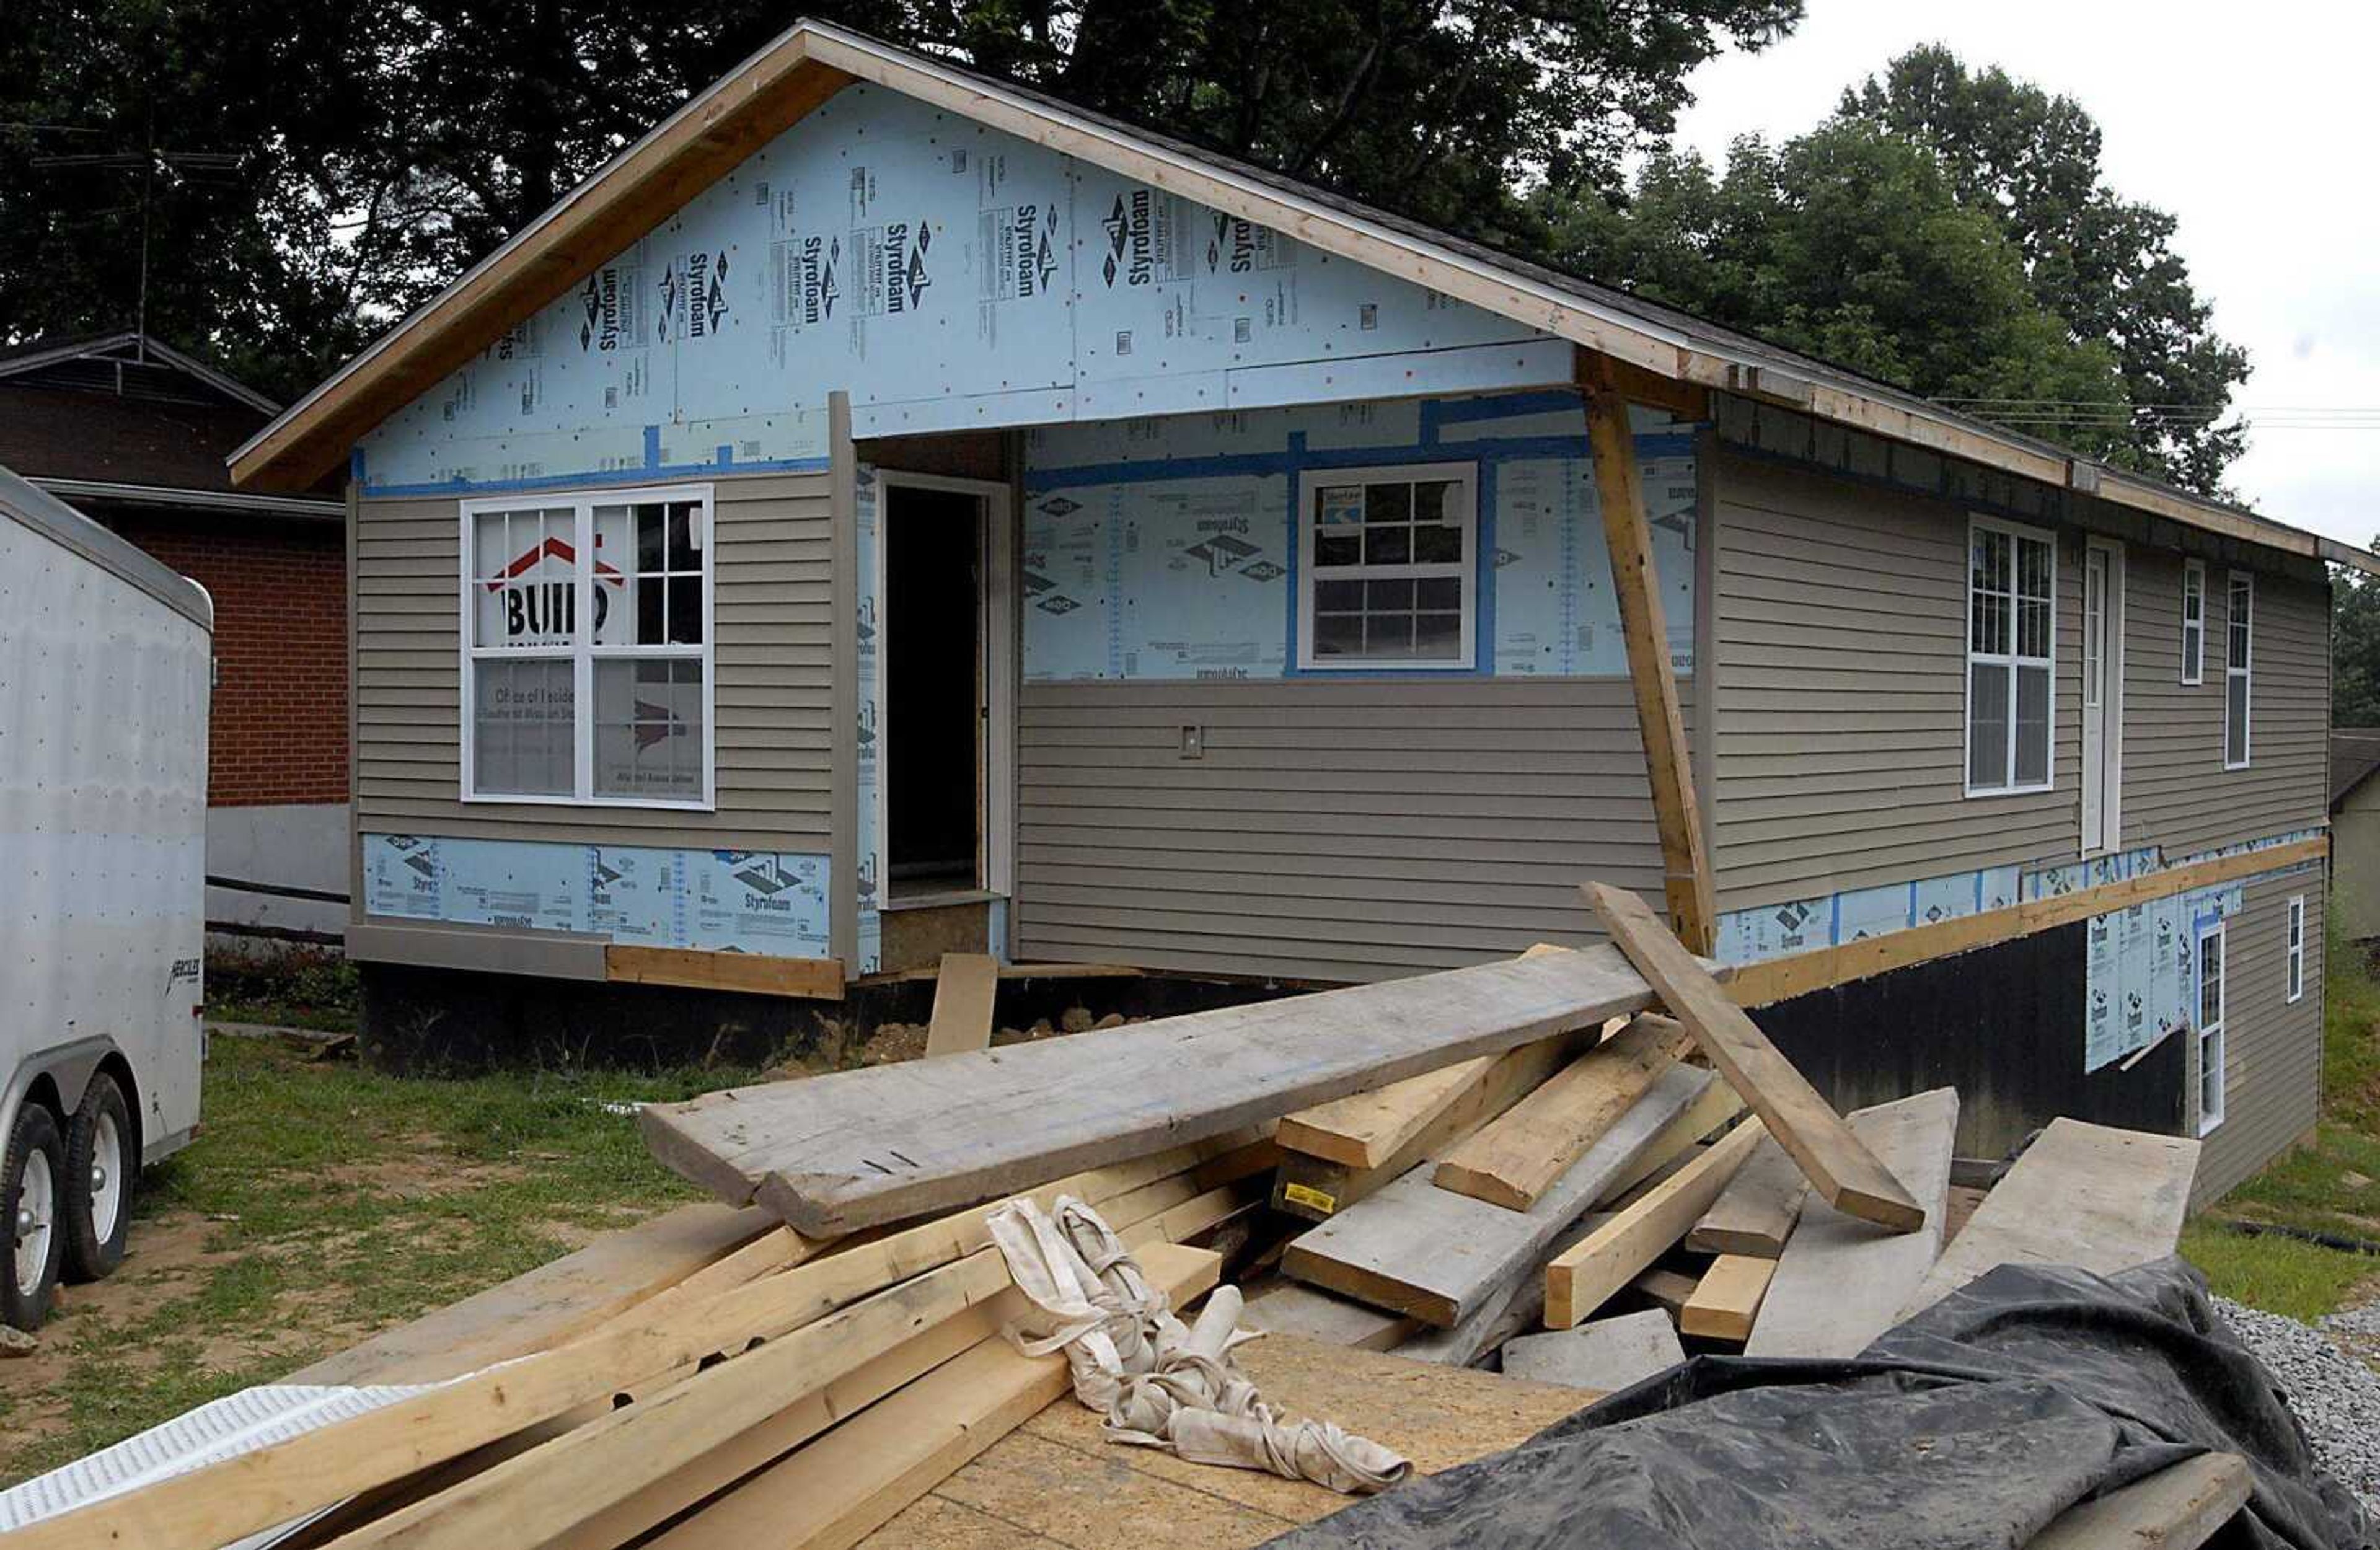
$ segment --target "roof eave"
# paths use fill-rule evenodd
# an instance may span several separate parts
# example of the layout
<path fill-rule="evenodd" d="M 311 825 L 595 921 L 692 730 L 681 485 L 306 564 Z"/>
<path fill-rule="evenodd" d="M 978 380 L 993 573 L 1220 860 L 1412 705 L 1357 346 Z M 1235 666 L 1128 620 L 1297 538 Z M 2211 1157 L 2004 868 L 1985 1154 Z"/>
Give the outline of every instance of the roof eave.
<path fill-rule="evenodd" d="M 2380 574 L 2380 557 L 2204 499 L 2099 468 L 2055 448 L 1910 397 L 1844 381 L 1817 361 L 1797 369 L 1671 329 L 1249 176 L 833 25 L 804 19 L 663 122 L 238 449 L 229 459 L 234 483 L 302 489 L 337 464 L 354 440 L 459 365 L 518 317 L 552 299 L 639 235 L 661 213 L 643 198 L 657 184 L 680 206 L 741 160 L 745 132 L 765 125 L 772 137 L 854 79 L 878 84 L 1063 153 L 1283 232 L 1305 245 L 1415 282 L 1666 378 L 1794 404 L 1820 417 L 2054 485 L 2071 487 L 2233 539 Z M 495 322 L 468 332 L 462 347 L 439 348 L 445 334 L 480 313 Z"/>

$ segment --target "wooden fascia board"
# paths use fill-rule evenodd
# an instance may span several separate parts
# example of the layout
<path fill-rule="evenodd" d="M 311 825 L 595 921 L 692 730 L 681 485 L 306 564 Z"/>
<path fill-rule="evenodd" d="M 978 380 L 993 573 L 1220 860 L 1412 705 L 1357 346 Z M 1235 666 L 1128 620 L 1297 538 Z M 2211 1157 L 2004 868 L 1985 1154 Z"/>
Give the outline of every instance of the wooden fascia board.
<path fill-rule="evenodd" d="M 1800 953 L 1731 967 L 1725 980 L 1730 997 L 1741 1006 L 1764 1006 L 1816 990 L 2019 938 L 2127 907 L 2324 858 L 2330 852 L 2327 834 L 2304 840 L 2205 860 L 2074 891 Z"/>

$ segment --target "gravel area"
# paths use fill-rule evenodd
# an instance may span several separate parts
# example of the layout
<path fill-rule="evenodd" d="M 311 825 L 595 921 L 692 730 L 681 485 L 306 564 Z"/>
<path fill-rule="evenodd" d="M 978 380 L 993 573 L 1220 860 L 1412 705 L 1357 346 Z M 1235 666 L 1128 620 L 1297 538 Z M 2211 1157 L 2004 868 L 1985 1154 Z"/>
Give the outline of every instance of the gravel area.
<path fill-rule="evenodd" d="M 2261 1312 L 2216 1296 L 2213 1301 L 2228 1326 L 2271 1373 L 2325 1467 L 2359 1496 L 2369 1512 L 2380 1513 L 2380 1373 L 2344 1350 L 2325 1332 L 2285 1316 Z M 2325 1327 L 2380 1335 L 2380 1303 L 2328 1316 Z"/>

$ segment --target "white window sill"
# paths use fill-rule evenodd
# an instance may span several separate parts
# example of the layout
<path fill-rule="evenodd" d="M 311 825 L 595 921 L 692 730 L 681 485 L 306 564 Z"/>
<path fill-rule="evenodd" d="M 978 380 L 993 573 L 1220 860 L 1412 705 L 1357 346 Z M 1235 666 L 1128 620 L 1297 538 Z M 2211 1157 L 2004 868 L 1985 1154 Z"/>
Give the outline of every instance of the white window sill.
<path fill-rule="evenodd" d="M 2051 793 L 2055 789 L 2054 781 L 2040 784 L 1996 788 L 1964 788 L 1963 798 L 1971 800 Z"/>
<path fill-rule="evenodd" d="M 570 807 L 590 809 L 632 809 L 708 813 L 716 812 L 715 800 L 677 801 L 599 797 L 581 798 L 574 795 L 510 794 L 494 793 L 483 794 L 466 792 L 459 796 L 462 803 L 474 805 L 528 805 Z"/>

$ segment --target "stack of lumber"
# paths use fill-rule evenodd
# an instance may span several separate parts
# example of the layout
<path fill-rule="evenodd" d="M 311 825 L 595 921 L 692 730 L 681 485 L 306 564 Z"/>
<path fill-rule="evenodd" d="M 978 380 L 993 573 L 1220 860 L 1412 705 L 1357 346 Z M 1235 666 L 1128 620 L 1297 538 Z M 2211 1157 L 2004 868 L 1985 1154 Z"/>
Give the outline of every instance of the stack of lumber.
<path fill-rule="evenodd" d="M 1589 885 L 1612 943 L 1002 1048 L 984 1047 L 996 965 L 953 962 L 927 1058 L 646 1108 L 641 1121 L 656 1155 L 723 1198 L 652 1222 L 294 1375 L 293 1383 L 434 1385 L 363 1414 L 102 1499 L 0 1538 L 0 1548 L 126 1544 L 199 1550 L 311 1517 L 285 1544 L 309 1545 L 812 1546 L 929 1543 L 983 1502 L 1062 1544 L 1072 1531 L 1041 1520 L 1087 1469 L 1110 1491 L 1178 1492 L 1184 1543 L 1250 1543 L 1336 1505 L 1318 1486 L 1248 1476 L 1200 1486 L 1198 1467 L 1147 1449 L 1117 1464 L 1083 1447 L 1098 1418 L 1074 1416 L 1063 1357 L 1025 1358 L 1002 1335 L 1025 1306 L 985 1223 L 1002 1199 L 1077 1196 L 1101 1211 L 1179 1306 L 1232 1275 L 1248 1283 L 1244 1322 L 1270 1335 L 1288 1385 L 1270 1402 L 1340 1422 L 1439 1466 L 1511 1445 L 1564 1411 L 1704 1350 L 1850 1356 L 1892 1323 L 2008 1260 L 2054 1260 L 2107 1271 L 2170 1252 L 2187 1199 L 2197 1144 L 2058 1121 L 1943 1252 L 1958 1095 L 1946 1089 L 1838 1115 L 1635 897 Z M 1405 1398 L 1404 1420 L 1380 1425 L 1343 1387 L 1366 1373 Z M 1467 1437 L 1417 1437 L 1423 1414 L 1483 1417 Z M 1248 1508 L 1237 1528 L 1200 1519 L 1222 1499 Z"/>
<path fill-rule="evenodd" d="M 433 1382 L 377 1410 L 79 1508 L 6 1536 L 10 1548 L 116 1544 L 204 1550 L 322 1512 L 289 1544 L 617 1546 L 660 1531 L 656 1543 L 683 1546 L 749 1544 L 744 1525 L 762 1512 L 779 1544 L 853 1544 L 1069 1387 L 1063 1357 L 1024 1358 L 1001 1334 L 1025 1309 L 978 1208 L 830 1242 L 805 1238 L 761 1214 L 705 1206 L 675 1213 L 295 1376 L 295 1382 Z M 1196 1245 L 1261 1207 L 1277 1152 L 1266 1132 L 1249 1128 L 1049 1183 L 1030 1193 L 1046 1208 L 1062 1193 L 1094 1203 L 1134 1247 L 1150 1281 L 1184 1303 L 1218 1283 L 1222 1256 Z"/>

